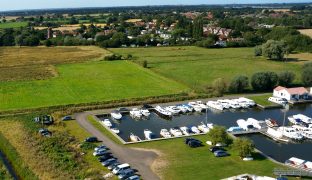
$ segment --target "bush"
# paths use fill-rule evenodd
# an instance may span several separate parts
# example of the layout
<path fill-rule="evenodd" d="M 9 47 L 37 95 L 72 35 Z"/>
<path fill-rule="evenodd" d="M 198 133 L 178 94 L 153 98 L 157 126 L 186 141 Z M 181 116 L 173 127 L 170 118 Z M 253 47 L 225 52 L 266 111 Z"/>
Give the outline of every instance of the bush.
<path fill-rule="evenodd" d="M 278 74 L 278 84 L 282 86 L 286 86 L 286 87 L 290 85 L 292 85 L 290 84 L 294 81 L 295 77 L 295 74 L 293 72 L 287 71 L 285 71 Z"/>
<path fill-rule="evenodd" d="M 105 55 L 104 60 L 108 61 L 121 60 L 122 60 L 122 56 L 121 55 L 111 54 L 113 55 L 106 56 Z"/>
<path fill-rule="evenodd" d="M 225 128 L 220 126 L 214 126 L 214 128 L 210 130 L 207 134 L 209 138 L 209 139 L 212 143 L 214 145 L 218 143 L 228 144 L 230 140 L 230 138 L 227 133 Z"/>
<path fill-rule="evenodd" d="M 142 63 L 142 65 L 145 69 L 146 68 L 148 67 L 148 63 L 145 59 Z"/>
<path fill-rule="evenodd" d="M 308 63 L 310 64 L 306 64 L 306 66 L 304 66 L 302 73 L 302 81 L 305 86 L 312 86 L 312 63 Z"/>
<path fill-rule="evenodd" d="M 251 79 L 251 84 L 254 90 L 257 91 L 262 91 L 271 90 L 276 86 L 278 81 L 278 77 L 276 73 L 272 72 L 258 72 L 253 75 Z"/>
<path fill-rule="evenodd" d="M 262 47 L 260 46 L 256 46 L 254 50 L 255 57 L 256 56 L 262 56 Z"/>
<path fill-rule="evenodd" d="M 226 90 L 227 89 L 227 85 L 223 78 L 219 78 L 215 80 L 214 80 L 212 84 L 212 87 L 214 91 L 214 94 L 217 96 L 222 96 Z"/>
<path fill-rule="evenodd" d="M 231 82 L 229 86 L 229 91 L 235 93 L 239 93 L 244 92 L 249 85 L 249 82 L 248 77 L 244 76 L 238 76 L 234 78 Z"/>
<path fill-rule="evenodd" d="M 252 154 L 250 153 L 252 153 L 254 149 L 254 145 L 252 141 L 246 138 L 238 138 L 234 140 L 233 147 L 237 150 L 238 150 L 239 155 L 242 159 L 243 158 L 247 156 Z"/>

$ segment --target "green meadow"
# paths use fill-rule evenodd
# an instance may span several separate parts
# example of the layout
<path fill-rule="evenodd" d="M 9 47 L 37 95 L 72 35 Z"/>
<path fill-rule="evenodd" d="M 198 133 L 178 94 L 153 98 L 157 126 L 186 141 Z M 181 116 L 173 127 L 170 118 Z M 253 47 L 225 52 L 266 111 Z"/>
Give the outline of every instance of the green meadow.
<path fill-rule="evenodd" d="M 1 82 L 0 87 L 0 97 L 1 101 L 0 106 L 0 110 L 8 110 L 43 107 L 58 105 L 74 104 L 83 103 L 132 98 L 163 95 L 178 93 L 188 88 L 176 82 L 158 75 L 133 63 L 124 61 L 107 62 L 103 61 L 99 61 L 97 62 L 91 62 L 72 64 L 66 64 L 56 65 L 58 76 L 48 79 L 43 80 L 17 81 Z"/>
<path fill-rule="evenodd" d="M 303 63 L 269 61 L 262 57 L 255 57 L 254 54 L 253 48 L 236 48 L 214 49 L 209 49 L 190 46 L 186 46 L 184 47 L 162 47 L 140 48 L 129 48 L 109 49 L 114 53 L 126 55 L 129 54 L 133 55 L 136 62 L 140 63 L 145 60 L 148 62 L 148 66 L 151 70 L 164 76 L 182 83 L 192 88 L 202 87 L 211 84 L 216 78 L 224 78 L 227 82 L 237 75 L 245 75 L 250 77 L 253 73 L 261 71 L 271 71 L 278 72 L 286 70 L 295 72 L 297 76 L 296 81 L 300 81 L 300 71 Z"/>
<path fill-rule="evenodd" d="M 4 23 L 0 23 L 0 29 L 11 28 L 17 28 L 24 27 L 28 25 L 28 22 L 8 22 Z"/>

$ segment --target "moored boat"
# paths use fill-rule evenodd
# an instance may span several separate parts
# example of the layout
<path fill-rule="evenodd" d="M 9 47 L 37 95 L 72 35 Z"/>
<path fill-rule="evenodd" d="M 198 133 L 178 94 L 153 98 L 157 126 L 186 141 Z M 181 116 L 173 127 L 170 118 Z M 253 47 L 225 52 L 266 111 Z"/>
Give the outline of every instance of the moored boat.
<path fill-rule="evenodd" d="M 172 137 L 172 136 L 168 130 L 166 129 L 161 129 L 160 134 L 161 136 L 165 138 L 168 138 Z"/>
<path fill-rule="evenodd" d="M 185 127 L 180 127 L 180 129 L 184 135 L 190 135 L 190 131 L 188 127 L 184 126 Z"/>
<path fill-rule="evenodd" d="M 144 131 L 144 135 L 146 140 L 151 140 L 152 139 L 152 135 L 153 135 L 152 131 L 148 130 L 150 129 L 145 129 Z"/>
<path fill-rule="evenodd" d="M 138 142 L 142 140 L 137 136 L 132 133 L 130 133 L 130 140 L 133 142 Z"/>
<path fill-rule="evenodd" d="M 117 110 L 115 110 L 110 113 L 113 118 L 117 120 L 120 120 L 122 117 L 121 113 Z"/>
<path fill-rule="evenodd" d="M 276 120 L 269 118 L 267 119 L 265 119 L 265 123 L 266 123 L 268 127 L 278 127 L 279 126 Z"/>
<path fill-rule="evenodd" d="M 170 132 L 173 136 L 178 137 L 183 135 L 181 131 L 177 128 L 170 128 Z"/>

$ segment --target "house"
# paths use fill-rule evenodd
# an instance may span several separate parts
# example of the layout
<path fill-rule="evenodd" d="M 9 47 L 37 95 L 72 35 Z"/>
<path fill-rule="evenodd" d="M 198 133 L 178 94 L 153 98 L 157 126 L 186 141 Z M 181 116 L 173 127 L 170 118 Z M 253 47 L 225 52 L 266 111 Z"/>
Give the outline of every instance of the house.
<path fill-rule="evenodd" d="M 294 100 L 296 101 L 301 100 L 305 100 L 309 98 L 310 96 L 308 91 L 303 87 L 290 88 L 286 88 L 281 86 L 277 86 L 273 91 L 273 96 L 276 97 L 280 98 L 284 98 L 289 101 L 293 101 Z"/>

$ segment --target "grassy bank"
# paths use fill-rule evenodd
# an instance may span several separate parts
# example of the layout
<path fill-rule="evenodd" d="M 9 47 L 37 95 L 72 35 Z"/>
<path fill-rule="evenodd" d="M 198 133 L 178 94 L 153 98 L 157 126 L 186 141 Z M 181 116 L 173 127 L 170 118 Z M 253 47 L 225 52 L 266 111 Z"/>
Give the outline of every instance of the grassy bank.
<path fill-rule="evenodd" d="M 10 175 L 8 171 L 2 162 L 0 160 L 0 180 L 8 180 L 13 179 Z"/>
<path fill-rule="evenodd" d="M 176 139 L 165 141 L 158 141 L 152 142 L 133 145 L 129 145 L 132 147 L 152 149 L 158 150 L 163 154 L 161 158 L 156 162 L 155 166 L 160 163 L 161 164 L 166 164 L 160 169 L 158 169 L 158 173 L 167 179 L 187 180 L 192 179 L 220 179 L 236 175 L 247 173 L 255 174 L 260 175 L 265 175 L 273 177 L 272 170 L 276 167 L 281 167 L 258 154 L 254 154 L 255 160 L 248 162 L 242 161 L 238 156 L 236 151 L 230 149 L 229 152 L 232 155 L 227 157 L 221 158 L 217 158 L 208 150 L 209 146 L 206 146 L 194 149 L 189 147 L 184 144 L 183 139 L 179 138 L 180 139 Z M 207 137 L 203 136 L 198 136 L 196 137 L 204 142 L 207 141 Z"/>
<path fill-rule="evenodd" d="M 184 47 L 162 47 L 140 48 L 129 48 L 109 49 L 114 52 L 122 55 L 131 54 L 134 56 L 135 61 L 139 63 L 146 60 L 150 69 L 166 77 L 170 78 L 194 88 L 203 87 L 211 84 L 211 82 L 217 78 L 223 78 L 227 81 L 230 81 L 235 75 L 245 75 L 250 77 L 253 73 L 261 71 L 273 71 L 278 72 L 287 70 L 292 71 L 297 75 L 296 81 L 299 82 L 300 80 L 301 69 L 302 63 L 298 62 L 286 62 L 288 63 L 273 61 L 269 61 L 262 57 L 255 57 L 253 48 L 236 48 L 214 49 L 208 49 L 189 46 Z"/>
<path fill-rule="evenodd" d="M 250 96 L 249 98 L 253 100 L 258 104 L 265 107 L 268 106 L 273 106 L 278 105 L 272 102 L 268 101 L 268 98 L 272 96 L 272 93 L 267 93 L 262 95 Z"/>
<path fill-rule="evenodd" d="M 26 162 L 24 162 L 22 158 L 17 151 L 14 146 L 12 146 L 10 141 L 1 133 L 0 134 L 0 149 L 5 155 L 8 160 L 11 164 L 13 168 L 19 177 L 32 177 L 29 179 L 38 179 L 34 173 L 29 169 L 29 167 Z M 7 175 L 8 172 L 3 175 Z"/>

